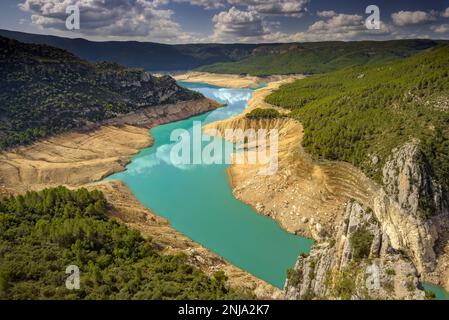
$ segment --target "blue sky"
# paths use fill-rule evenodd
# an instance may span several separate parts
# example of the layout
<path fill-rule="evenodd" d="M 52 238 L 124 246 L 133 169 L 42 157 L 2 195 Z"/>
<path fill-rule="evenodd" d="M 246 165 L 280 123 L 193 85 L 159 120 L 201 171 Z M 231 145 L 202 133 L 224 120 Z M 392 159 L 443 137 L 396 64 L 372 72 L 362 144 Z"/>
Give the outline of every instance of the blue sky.
<path fill-rule="evenodd" d="M 449 39 L 449 0 L 366 0 L 190 0 L 2 0 L 0 4 L 0 28 L 35 33 L 87 38 L 93 40 L 132 40 L 171 43 L 218 42 L 240 42 L 245 43 L 342 40 L 346 41 L 371 39 L 378 40 L 414 38 L 428 38 Z M 65 8 L 72 4 L 78 4 L 81 12 L 81 30 L 68 31 L 65 26 L 66 13 Z M 381 15 L 381 29 L 376 31 L 367 30 L 364 24 L 366 17 L 365 10 L 368 5 L 378 5 Z"/>

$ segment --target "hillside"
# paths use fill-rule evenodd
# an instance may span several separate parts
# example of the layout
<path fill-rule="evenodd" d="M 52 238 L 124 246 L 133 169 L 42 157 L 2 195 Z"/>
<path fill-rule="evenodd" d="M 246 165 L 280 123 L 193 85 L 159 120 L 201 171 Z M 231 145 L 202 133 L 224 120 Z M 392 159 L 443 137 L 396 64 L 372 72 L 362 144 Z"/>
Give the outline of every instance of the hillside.
<path fill-rule="evenodd" d="M 226 287 L 226 278 L 223 273 L 218 271 L 211 277 L 206 276 L 202 271 L 187 264 L 183 256 L 163 255 L 148 241 L 144 240 L 140 234 L 107 217 L 109 206 L 101 192 L 82 189 L 71 191 L 62 187 L 0 200 L 0 295 L 0 299 L 159 299 L 216 299 L 249 298 L 249 296 Z M 80 270 L 80 290 L 66 290 L 65 281 L 68 276 L 65 271 L 68 265 L 77 265 Z"/>
<path fill-rule="evenodd" d="M 130 67 L 142 68 L 147 71 L 164 71 L 175 72 L 195 69 L 204 72 L 236 74 L 248 74 L 258 76 L 263 76 L 277 74 L 304 74 L 328 72 L 356 65 L 380 63 L 409 56 L 420 51 L 437 45 L 440 41 L 426 40 L 409 40 L 378 42 L 332 42 L 269 44 L 191 44 L 171 45 L 147 42 L 125 41 L 115 41 L 95 42 L 82 39 L 72 39 L 45 35 L 31 34 L 6 30 L 0 30 L 0 36 L 11 38 L 25 43 L 44 44 L 66 50 L 88 61 L 95 62 L 106 60 Z"/>
<path fill-rule="evenodd" d="M 225 63 L 219 63 L 198 68 L 197 71 L 217 73 L 248 74 L 255 76 L 263 76 L 277 74 L 312 74 L 329 72 L 352 66 L 363 65 L 370 65 L 389 61 L 410 56 L 420 51 L 437 45 L 438 41 L 426 40 L 403 40 L 399 41 L 373 42 L 366 41 L 362 42 L 328 42 L 306 43 L 287 44 L 275 46 L 262 46 L 254 50 L 250 56 L 237 62 Z"/>
<path fill-rule="evenodd" d="M 277 91 L 267 97 L 266 101 L 272 104 L 290 109 L 290 115 L 302 123 L 305 131 L 303 144 L 308 153 L 317 159 L 341 160 L 354 164 L 378 182 L 382 183 L 385 175 L 384 166 L 395 148 L 399 148 L 411 141 L 419 145 L 419 155 L 415 161 L 419 162 L 431 175 L 444 194 L 449 191 L 449 94 L 449 45 L 442 45 L 404 60 L 392 62 L 381 66 L 368 66 L 351 68 L 323 75 L 318 75 L 283 86 Z M 432 201 L 423 197 L 419 200 L 423 216 L 428 216 L 439 209 L 432 206 Z M 431 194 L 436 190 L 426 190 Z M 440 198 L 437 202 L 446 200 Z"/>
<path fill-rule="evenodd" d="M 176 83 L 170 76 L 154 77 L 140 69 L 129 69 L 113 63 L 103 62 L 93 64 L 63 50 L 43 45 L 31 45 L 0 37 L 0 149 L 28 143 L 40 138 L 95 122 L 105 120 L 143 108 L 164 104 L 201 99 L 201 95 L 180 87 Z"/>
<path fill-rule="evenodd" d="M 95 62 L 106 60 L 124 65 L 128 67 L 136 67 L 145 69 L 147 71 L 172 71 L 189 70 L 204 65 L 213 64 L 219 62 L 228 62 L 237 61 L 250 55 L 252 51 L 260 45 L 254 44 L 198 44 L 170 45 L 148 42 L 120 41 L 95 42 L 82 39 L 72 39 L 53 36 L 30 34 L 19 32 L 4 30 L 0 30 L 0 36 L 11 38 L 25 43 L 44 44 L 67 50 L 88 61 Z"/>

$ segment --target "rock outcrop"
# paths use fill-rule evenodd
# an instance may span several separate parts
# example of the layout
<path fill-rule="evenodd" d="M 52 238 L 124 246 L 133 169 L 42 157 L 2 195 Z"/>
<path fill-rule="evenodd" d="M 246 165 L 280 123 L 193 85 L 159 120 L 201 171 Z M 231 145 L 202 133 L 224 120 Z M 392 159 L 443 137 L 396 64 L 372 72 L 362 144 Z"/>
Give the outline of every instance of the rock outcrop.
<path fill-rule="evenodd" d="M 432 169 L 420 150 L 420 141 L 412 141 L 399 148 L 393 150 L 383 169 L 383 186 L 361 203 L 352 201 L 347 205 L 346 210 L 336 229 L 336 238 L 320 239 L 308 257 L 300 257 L 286 284 L 286 296 L 291 299 L 320 298 L 332 298 L 363 299 L 367 298 L 386 299 L 424 299 L 424 293 L 420 288 L 419 282 L 428 279 L 435 283 L 446 285 L 444 277 L 448 274 L 443 263 L 439 263 L 439 256 L 447 257 L 445 250 L 448 241 L 447 230 L 449 220 L 448 209 L 448 196 L 432 176 Z M 364 247 L 365 256 L 359 257 L 361 243 Z M 357 241 L 357 237 L 361 237 L 362 241 Z"/>
<path fill-rule="evenodd" d="M 374 198 L 373 210 L 381 223 L 385 232 L 389 235 L 394 248 L 406 251 L 413 259 L 419 271 L 424 272 L 433 270 L 436 262 L 436 256 L 434 248 L 439 237 L 439 227 L 438 218 L 445 219 L 449 218 L 447 205 L 448 195 L 443 192 L 441 186 L 436 183 L 432 176 L 432 170 L 420 150 L 418 141 L 412 141 L 393 151 L 391 156 L 386 163 L 383 170 L 383 183 L 384 187 Z"/>
<path fill-rule="evenodd" d="M 286 283 L 286 298 L 291 299 L 317 299 L 321 298 L 344 299 L 425 299 L 425 293 L 418 289 L 419 280 L 418 273 L 411 260 L 401 252 L 393 249 L 389 237 L 384 231 L 371 210 L 363 208 L 361 204 L 351 201 L 347 206 L 344 216 L 337 228 L 336 236 L 314 246 L 309 256 L 300 256 L 294 268 L 289 273 Z"/>

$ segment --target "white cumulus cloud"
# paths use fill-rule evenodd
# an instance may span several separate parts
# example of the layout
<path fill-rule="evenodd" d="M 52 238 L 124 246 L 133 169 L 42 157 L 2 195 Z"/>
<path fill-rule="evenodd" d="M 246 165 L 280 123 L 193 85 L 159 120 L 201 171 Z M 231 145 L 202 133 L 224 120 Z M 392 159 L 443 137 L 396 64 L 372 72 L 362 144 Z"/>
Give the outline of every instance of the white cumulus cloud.
<path fill-rule="evenodd" d="M 394 24 L 401 27 L 406 26 L 423 24 L 435 20 L 435 13 L 433 12 L 415 11 L 398 11 L 400 12 L 393 13 L 391 16 L 392 19 Z"/>
<path fill-rule="evenodd" d="M 449 18 L 449 7 L 447 8 L 446 9 L 442 14 L 443 17 Z"/>
<path fill-rule="evenodd" d="M 233 6 L 230 10 L 221 12 L 213 17 L 214 27 L 214 34 L 213 38 L 219 41 L 234 41 L 238 39 L 261 37 L 269 32 L 263 22 L 261 15 L 257 12 L 253 11 L 242 11 Z"/>
<path fill-rule="evenodd" d="M 302 17 L 307 11 L 307 7 L 306 7 L 310 0 L 227 0 L 231 5 L 247 6 L 248 10 L 252 12 L 256 12 L 260 14 L 267 15 L 276 15 L 285 16 Z"/>
<path fill-rule="evenodd" d="M 225 3 L 221 0 L 174 0 L 174 2 L 182 3 L 182 2 L 186 3 L 190 3 L 192 5 L 202 7 L 206 9 L 207 10 L 220 9 L 225 7 Z"/>
<path fill-rule="evenodd" d="M 19 5 L 20 9 L 31 14 L 32 23 L 43 28 L 49 28 L 66 31 L 65 21 L 67 17 L 66 8 L 70 5 L 78 4 L 80 11 L 81 28 L 78 31 L 83 34 L 90 35 L 125 37 L 144 37 L 154 39 L 165 39 L 173 37 L 177 37 L 181 33 L 179 24 L 172 20 L 173 10 L 161 9 L 160 6 L 166 4 L 167 0 L 116 0 L 112 1 L 96 0 L 27 0 Z"/>
<path fill-rule="evenodd" d="M 433 26 L 432 25 L 431 30 L 437 33 L 441 33 L 441 34 L 445 33 L 449 33 L 449 24 L 441 24 L 443 25 Z"/>
<path fill-rule="evenodd" d="M 331 18 L 337 15 L 337 13 L 335 11 L 331 10 L 327 11 L 321 11 L 317 12 L 317 15 L 320 17 L 327 18 Z"/>

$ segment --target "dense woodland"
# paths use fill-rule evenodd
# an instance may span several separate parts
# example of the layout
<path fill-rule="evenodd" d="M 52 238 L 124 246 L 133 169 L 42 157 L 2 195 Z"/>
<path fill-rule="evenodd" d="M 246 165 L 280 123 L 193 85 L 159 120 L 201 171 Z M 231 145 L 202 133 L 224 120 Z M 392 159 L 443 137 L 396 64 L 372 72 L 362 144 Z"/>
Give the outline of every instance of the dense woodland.
<path fill-rule="evenodd" d="M 281 114 L 276 110 L 272 108 L 268 108 L 264 109 L 260 108 L 257 108 L 246 114 L 246 118 L 254 120 L 255 119 L 273 119 L 281 117 Z"/>
<path fill-rule="evenodd" d="M 252 298 L 248 295 L 240 293 L 226 287 L 226 278 L 223 272 L 217 272 L 211 277 L 206 276 L 203 272 L 187 264 L 183 256 L 172 256 L 160 254 L 152 245 L 150 241 L 144 240 L 139 233 L 107 217 L 108 204 L 101 192 L 82 189 L 73 191 L 61 187 L 0 200 L 0 299 L 221 299 Z M 80 268 L 81 280 L 80 290 L 69 291 L 64 285 L 68 276 L 65 271 L 68 265 L 76 265 Z"/>
<path fill-rule="evenodd" d="M 276 46 L 262 46 L 254 49 L 251 55 L 238 61 L 220 63 L 199 67 L 199 71 L 218 73 L 247 74 L 258 76 L 264 76 L 276 74 L 313 74 L 329 72 L 354 66 L 379 64 L 404 58 L 434 46 L 440 42 L 431 40 L 399 40 L 397 41 L 375 42 L 370 41 L 352 42 L 321 42 L 284 44 Z"/>
<path fill-rule="evenodd" d="M 423 157 L 430 165 L 434 176 L 445 189 L 449 189 L 449 45 L 441 45 L 406 59 L 385 64 L 350 68 L 323 75 L 317 75 L 284 86 L 266 98 L 267 102 L 290 109 L 290 115 L 300 120 L 305 127 L 304 148 L 317 159 L 341 160 L 349 162 L 363 169 L 367 174 L 381 182 L 381 169 L 394 148 L 414 139 L 419 139 Z"/>
<path fill-rule="evenodd" d="M 85 61 L 66 51 L 43 45 L 26 44 L 0 37 L 0 150 L 9 147 L 28 143 L 43 137 L 107 119 L 142 108 L 180 101 L 199 99 L 201 95 L 180 87 L 176 83 L 170 76 L 154 77 L 139 69 L 128 69 L 113 63 L 101 62 L 94 64 Z"/>

